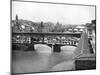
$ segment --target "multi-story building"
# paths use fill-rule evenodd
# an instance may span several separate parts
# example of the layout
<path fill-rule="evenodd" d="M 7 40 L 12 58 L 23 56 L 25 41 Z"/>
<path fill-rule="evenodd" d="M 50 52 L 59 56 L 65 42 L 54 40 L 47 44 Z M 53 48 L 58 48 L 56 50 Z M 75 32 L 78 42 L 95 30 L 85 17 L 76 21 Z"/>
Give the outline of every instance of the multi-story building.
<path fill-rule="evenodd" d="M 17 15 L 16 16 L 15 20 L 12 21 L 12 32 L 36 32 L 37 30 L 36 24 L 30 21 L 19 19 Z"/>
<path fill-rule="evenodd" d="M 95 49 L 96 45 L 95 47 L 96 43 L 96 20 L 92 20 L 90 24 L 89 23 L 85 26 L 87 26 L 87 30 L 88 38 L 90 39 L 94 53 L 95 53 Z"/>

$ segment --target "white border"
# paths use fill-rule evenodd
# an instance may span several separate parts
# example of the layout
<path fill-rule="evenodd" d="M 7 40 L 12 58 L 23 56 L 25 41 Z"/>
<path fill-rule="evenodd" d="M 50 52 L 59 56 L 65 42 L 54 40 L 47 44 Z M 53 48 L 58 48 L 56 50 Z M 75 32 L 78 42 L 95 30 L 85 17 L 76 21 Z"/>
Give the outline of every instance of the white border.
<path fill-rule="evenodd" d="M 0 37 L 0 75 L 9 75 L 10 73 L 9 74 L 10 70 L 10 0 L 0 0 L 0 34 L 1 32 Z M 100 43 L 99 44 L 100 39 L 99 41 L 100 35 L 99 31 L 100 25 L 99 26 L 100 22 L 100 4 L 99 0 L 34 0 L 37 1 L 41 1 L 50 2 L 65 3 L 80 4 L 95 5 L 97 6 L 97 69 L 95 70 L 79 71 L 76 71 L 62 72 L 46 73 L 42 73 L 34 74 L 35 75 L 65 75 L 67 74 L 74 75 L 72 74 L 81 75 L 79 74 L 84 75 L 86 74 L 95 75 L 93 74 L 97 75 L 99 74 L 100 66 L 100 59 L 99 61 L 100 57 L 99 59 L 100 55 L 99 45 Z"/>

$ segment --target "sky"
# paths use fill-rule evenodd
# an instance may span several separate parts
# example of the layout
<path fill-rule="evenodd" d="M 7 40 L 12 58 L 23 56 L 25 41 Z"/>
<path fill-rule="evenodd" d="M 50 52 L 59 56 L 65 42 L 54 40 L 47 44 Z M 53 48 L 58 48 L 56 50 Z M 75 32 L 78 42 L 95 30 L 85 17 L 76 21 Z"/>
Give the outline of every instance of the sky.
<path fill-rule="evenodd" d="M 93 6 L 87 6 L 71 5 L 55 4 L 41 3 L 27 2 L 23 2 L 13 1 L 12 4 L 12 19 L 15 20 L 16 13 L 17 14 L 19 19 L 23 19 L 28 20 L 35 22 L 41 22 L 39 21 L 47 22 L 51 22 L 55 23 L 58 22 L 64 24 L 81 24 L 90 23 L 92 22 L 90 21 L 95 19 L 95 7 Z"/>

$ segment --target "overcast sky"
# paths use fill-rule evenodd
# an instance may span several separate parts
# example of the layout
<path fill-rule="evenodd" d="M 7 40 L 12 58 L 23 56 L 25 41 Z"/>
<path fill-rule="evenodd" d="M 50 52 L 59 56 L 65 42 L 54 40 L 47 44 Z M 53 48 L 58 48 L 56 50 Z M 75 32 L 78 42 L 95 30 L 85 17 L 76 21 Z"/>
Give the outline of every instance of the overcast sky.
<path fill-rule="evenodd" d="M 58 21 L 63 24 L 81 24 L 90 23 L 91 21 L 91 20 L 95 19 L 95 7 L 91 6 L 85 6 L 73 5 L 69 5 L 53 4 L 41 3 L 25 2 L 19 2 L 13 1 L 12 4 L 12 18 L 14 21 L 16 14 L 17 14 L 20 19 L 30 20 L 31 21 L 38 22 L 42 21 L 46 22 L 50 21 L 54 23 L 56 23 Z"/>

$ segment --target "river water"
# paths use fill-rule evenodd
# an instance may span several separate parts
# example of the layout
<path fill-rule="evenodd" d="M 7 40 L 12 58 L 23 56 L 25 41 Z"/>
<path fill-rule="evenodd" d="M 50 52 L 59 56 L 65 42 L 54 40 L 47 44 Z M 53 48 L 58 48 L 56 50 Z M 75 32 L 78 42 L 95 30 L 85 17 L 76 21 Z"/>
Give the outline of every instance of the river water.
<path fill-rule="evenodd" d="M 55 53 L 57 52 L 50 54 L 52 53 L 38 53 L 34 51 L 25 51 L 27 52 L 23 51 L 14 51 L 12 57 L 13 57 L 12 60 L 12 73 L 28 73 L 41 72 L 56 71 L 71 70 L 73 70 L 75 67 L 74 60 L 71 60 L 72 56 L 72 55 L 63 54 L 59 53 Z"/>

